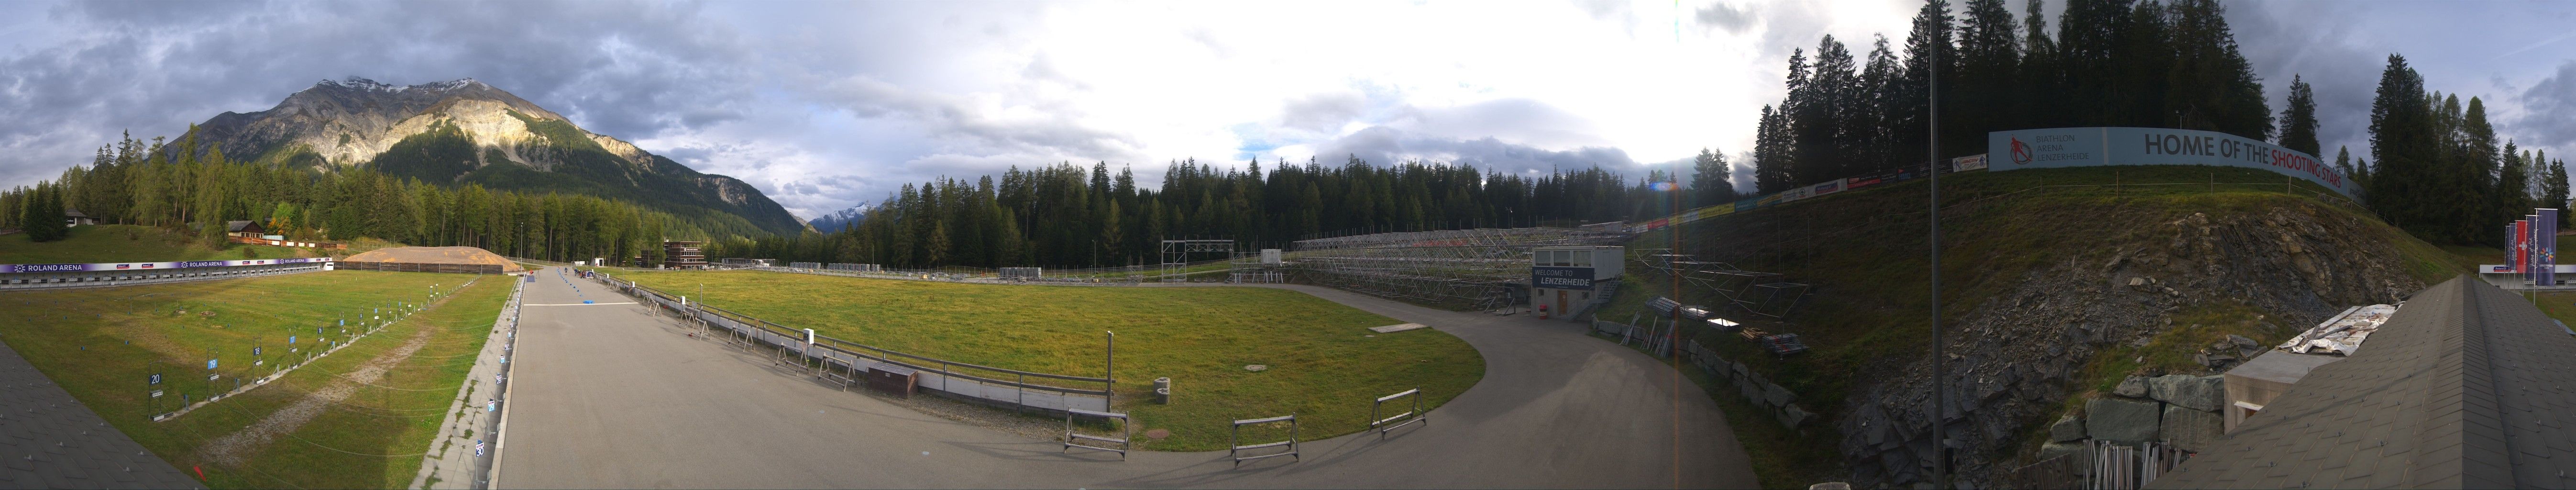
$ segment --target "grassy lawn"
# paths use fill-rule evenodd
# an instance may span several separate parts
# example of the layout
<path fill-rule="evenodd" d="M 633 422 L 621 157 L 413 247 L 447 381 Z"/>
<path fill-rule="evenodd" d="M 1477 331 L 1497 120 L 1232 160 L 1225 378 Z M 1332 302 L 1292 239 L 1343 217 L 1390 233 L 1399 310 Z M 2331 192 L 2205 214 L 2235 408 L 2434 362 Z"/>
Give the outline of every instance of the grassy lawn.
<path fill-rule="evenodd" d="M 994 367 L 1096 377 L 1104 370 L 1104 331 L 1118 332 L 1116 409 L 1133 414 L 1144 429 L 1169 429 L 1171 438 L 1140 445 L 1147 449 L 1181 451 L 1224 449 L 1230 420 L 1299 414 L 1304 438 L 1312 440 L 1363 430 L 1372 398 L 1416 387 L 1424 389 L 1432 406 L 1447 401 L 1482 379 L 1482 357 L 1462 340 L 1430 328 L 1378 335 L 1365 328 L 1401 322 L 1294 291 L 1259 288 L 1123 288 L 968 284 L 852 278 L 750 271 L 626 272 L 619 277 L 793 328 L 813 328 L 820 334 L 908 353 Z M 1174 404 L 1151 402 L 1151 379 L 1173 377 Z M 1250 363 L 1271 366 L 1261 373 L 1244 370 Z"/>
<path fill-rule="evenodd" d="M 0 294 L 0 315 L 40 320 L 0 325 L 0 339 L 125 433 L 187 473 L 203 470 L 209 486 L 219 488 L 385 488 L 407 486 L 508 292 L 511 283 L 498 275 L 456 292 L 472 275 L 338 271 L 243 279 L 97 289 Z M 289 352 L 286 336 L 295 334 L 299 351 L 316 347 L 312 327 L 325 325 L 330 338 L 347 339 L 336 326 L 337 318 L 353 318 L 387 301 L 422 302 L 435 284 L 449 300 L 444 305 L 386 328 L 263 387 L 200 408 L 169 421 L 151 423 L 144 374 L 164 373 L 166 394 L 157 411 L 175 410 L 180 395 L 200 401 L 208 394 L 204 365 L 209 348 L 219 358 L 220 389 L 230 390 L 236 377 L 254 378 L 302 352 Z M 423 329 L 432 332 L 424 347 L 390 368 L 385 377 L 322 409 L 300 428 L 240 451 L 240 465 L 216 462 L 206 444 L 259 422 L 333 382 L 347 382 L 339 376 L 410 340 Z M 253 346 L 264 347 L 259 366 L 250 355 Z"/>
<path fill-rule="evenodd" d="M 310 249 L 227 243 L 222 249 L 209 249 L 198 245 L 193 237 L 164 229 L 131 225 L 95 225 L 70 228 L 70 237 L 64 240 L 40 243 L 34 242 L 24 233 L 0 234 L 0 263 L 20 264 L 35 263 L 87 263 L 133 261 L 235 260 L 239 259 L 312 257 L 321 256 Z"/>

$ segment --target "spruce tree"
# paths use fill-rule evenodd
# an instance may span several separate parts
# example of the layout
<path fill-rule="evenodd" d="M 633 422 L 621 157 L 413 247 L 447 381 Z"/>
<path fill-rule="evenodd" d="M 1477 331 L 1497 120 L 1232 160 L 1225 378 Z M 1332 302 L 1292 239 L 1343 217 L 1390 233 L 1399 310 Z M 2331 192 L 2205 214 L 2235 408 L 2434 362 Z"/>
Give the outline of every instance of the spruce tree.
<path fill-rule="evenodd" d="M 2294 74 L 2294 79 L 2290 86 L 2286 106 L 2280 119 L 2279 144 L 2292 150 L 2314 155 L 2320 155 L 2321 146 L 2316 134 L 2318 122 L 2315 113 L 2316 109 L 2313 91 L 2310 85 Z"/>
<path fill-rule="evenodd" d="M 1708 148 L 1704 148 L 1694 159 L 1694 174 L 1692 186 L 1695 206 L 1708 206 L 1733 201 L 1738 199 L 1730 179 L 1731 168 L 1723 154 Z"/>

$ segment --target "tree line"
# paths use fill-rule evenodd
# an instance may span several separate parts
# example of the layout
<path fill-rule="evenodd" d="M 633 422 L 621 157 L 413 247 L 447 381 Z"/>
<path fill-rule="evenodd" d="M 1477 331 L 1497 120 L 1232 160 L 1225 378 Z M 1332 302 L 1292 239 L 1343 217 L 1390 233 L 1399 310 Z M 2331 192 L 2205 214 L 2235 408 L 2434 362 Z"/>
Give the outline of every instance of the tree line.
<path fill-rule="evenodd" d="M 1787 61 L 1786 98 L 1759 112 L 1751 164 L 1757 193 L 1766 194 L 1832 179 L 1880 174 L 1934 160 L 1984 153 L 1986 133 L 2013 129 L 2104 126 L 2160 127 L 2223 132 L 2322 157 L 2313 88 L 2294 73 L 2282 111 L 2273 113 L 2262 84 L 2233 38 L 2225 6 L 2216 0 L 2068 0 L 2051 33 L 2040 0 L 2030 0 L 2018 20 L 2001 0 L 1967 0 L 1956 14 L 1947 0 L 1929 0 L 1920 8 L 1900 49 L 1878 36 L 1863 55 L 1829 34 L 1811 51 L 1798 48 Z M 2570 197 L 2563 162 L 2499 139 L 2486 117 L 2483 100 L 2429 91 L 2401 56 L 2391 55 L 2371 111 L 2369 156 L 2355 161 L 2348 148 L 2339 148 L 2333 165 L 2363 187 L 2369 209 L 2423 239 L 2442 243 L 2502 245 L 2505 224 L 2537 207 L 2568 207 Z M 1703 192 L 1694 201 L 1710 205 L 1734 198 L 1731 193 Z M 1939 134 L 1926 129 L 1938 93 Z M 1926 154 L 1926 145 L 1938 142 L 1939 154 Z"/>
<path fill-rule="evenodd" d="M 967 180 L 947 178 L 902 187 L 839 233 L 736 238 L 710 245 L 709 256 L 774 258 L 788 261 L 872 263 L 907 269 L 956 265 L 982 267 L 1019 266 L 1078 267 L 1159 264 L 1161 239 L 1232 239 L 1247 247 L 1285 248 L 1295 240 L 1364 233 L 1496 227 L 1561 226 L 1662 216 L 1675 211 L 1685 190 L 1673 175 L 1659 169 L 1634 182 L 1598 166 L 1533 176 L 1481 170 L 1473 166 L 1412 162 L 1381 166 L 1352 156 L 1339 166 L 1310 160 L 1304 164 L 1248 162 L 1243 168 L 1218 168 L 1192 160 L 1169 162 L 1160 188 L 1139 188 L 1130 168 L 1111 172 L 1105 161 L 1086 167 L 1064 163 Z M 1694 182 L 1704 188 L 1730 188 L 1722 172 L 1700 172 L 1715 179 Z M 1701 158 L 1723 168 L 1723 159 L 1705 151 Z"/>
<path fill-rule="evenodd" d="M 2272 140 L 2276 125 L 2259 79 L 2231 36 L 2223 5 L 2214 0 L 2135 1 L 2127 0 L 2070 0 L 2051 35 L 2041 14 L 2044 0 L 2028 1 L 2023 18 L 2016 20 L 2002 0 L 1967 0 L 1962 16 L 1945 0 L 1929 0 L 1921 7 L 1901 48 L 1879 35 L 1862 55 L 1829 34 L 1811 52 L 1801 47 L 1787 60 L 1786 98 L 1760 111 L 1753 153 L 1755 189 L 1766 194 L 1833 179 L 1878 174 L 1937 159 L 1984 153 L 1987 132 L 2011 129 L 2088 126 L 2166 127 L 2224 132 L 2258 140 Z M 2282 118 L 2278 134 L 2306 136 L 2285 146 L 2315 155 L 2313 105 Z M 1939 135 L 1927 131 L 1935 91 L 1939 105 Z M 1925 153 L 1930 142 L 1940 143 L 1937 156 Z"/>
<path fill-rule="evenodd" d="M 2538 207 L 2561 208 L 2558 228 L 2568 229 L 2569 185 L 2564 159 L 2551 159 L 2544 150 L 2524 150 L 2509 138 L 2500 144 L 2481 98 L 2471 96 L 2464 105 L 2458 95 L 2428 90 L 2422 76 L 2400 55 L 2391 54 L 2383 71 L 2370 112 L 2370 159 L 2352 164 L 2354 178 L 2365 186 L 2368 206 L 2386 221 L 2424 239 L 2438 243 L 2506 245 L 2508 224 Z M 2339 150 L 2338 167 L 2347 158 Z"/>
<path fill-rule="evenodd" d="M 709 224 L 645 209 L 630 203 L 587 196 L 496 191 L 473 185 L 448 188 L 358 168 L 329 171 L 231 160 L 217 144 L 202 148 L 190 137 L 165 146 L 161 138 L 143 142 L 129 136 L 99 149 L 92 163 L 70 167 L 57 179 L 0 192 L 0 228 L 19 227 L 41 241 L 61 238 L 60 234 L 37 235 L 49 223 L 60 224 L 65 210 L 74 209 L 103 223 L 163 227 L 192 232 L 207 246 L 221 245 L 228 221 L 257 220 L 272 233 L 298 240 L 347 241 L 367 237 L 422 246 L 475 246 L 506 255 L 551 260 L 633 257 L 640 253 L 657 257 L 664 237 L 692 239 L 766 233 L 732 221 Z"/>

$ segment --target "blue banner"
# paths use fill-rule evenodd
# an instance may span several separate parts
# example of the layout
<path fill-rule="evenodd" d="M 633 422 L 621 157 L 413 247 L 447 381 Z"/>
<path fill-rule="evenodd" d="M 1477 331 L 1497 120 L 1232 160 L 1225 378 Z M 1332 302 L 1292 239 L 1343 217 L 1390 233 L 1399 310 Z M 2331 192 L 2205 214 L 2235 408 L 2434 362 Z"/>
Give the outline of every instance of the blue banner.
<path fill-rule="evenodd" d="M 2336 169 L 2316 157 L 2258 140 L 2216 132 L 2173 129 L 2120 127 L 2094 127 L 2002 131 L 1989 133 L 1989 171 L 2006 171 L 2022 169 L 2125 165 L 2203 165 L 2263 169 L 2306 180 L 2350 197 L 2359 197 L 2362 191 Z"/>

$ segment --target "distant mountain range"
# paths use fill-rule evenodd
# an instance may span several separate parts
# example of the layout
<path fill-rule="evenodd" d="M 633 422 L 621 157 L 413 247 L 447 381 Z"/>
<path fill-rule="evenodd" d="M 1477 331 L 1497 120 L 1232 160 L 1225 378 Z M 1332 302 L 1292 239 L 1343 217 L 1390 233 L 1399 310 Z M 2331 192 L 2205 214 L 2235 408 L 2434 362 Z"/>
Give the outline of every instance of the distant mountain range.
<path fill-rule="evenodd" d="M 330 171 L 357 167 L 449 186 L 477 183 L 491 189 L 582 194 L 623 200 L 685 218 L 721 223 L 737 220 L 763 231 L 793 235 L 807 226 L 751 185 L 729 176 L 702 173 L 616 138 L 585 131 L 558 114 L 471 78 L 401 87 L 353 77 L 342 81 L 324 81 L 291 95 L 271 110 L 248 113 L 223 112 L 192 129 L 201 149 L 216 142 L 231 159 Z"/>
<path fill-rule="evenodd" d="M 865 215 L 873 210 L 875 206 L 871 203 L 863 203 L 856 206 L 819 217 L 807 222 L 811 227 L 822 233 L 833 233 L 849 226 L 856 225 Z"/>

